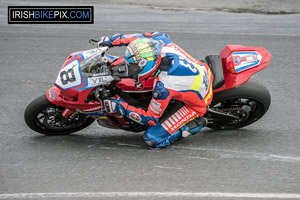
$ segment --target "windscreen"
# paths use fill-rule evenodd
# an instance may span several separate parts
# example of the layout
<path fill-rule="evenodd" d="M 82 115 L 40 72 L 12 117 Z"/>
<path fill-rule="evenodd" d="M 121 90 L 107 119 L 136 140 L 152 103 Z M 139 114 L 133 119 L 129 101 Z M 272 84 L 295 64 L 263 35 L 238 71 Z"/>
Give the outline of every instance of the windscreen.
<path fill-rule="evenodd" d="M 80 70 L 83 78 L 97 77 L 98 76 L 108 75 L 108 71 L 106 62 L 104 61 L 102 56 L 102 52 L 98 52 L 88 57 L 80 63 Z"/>

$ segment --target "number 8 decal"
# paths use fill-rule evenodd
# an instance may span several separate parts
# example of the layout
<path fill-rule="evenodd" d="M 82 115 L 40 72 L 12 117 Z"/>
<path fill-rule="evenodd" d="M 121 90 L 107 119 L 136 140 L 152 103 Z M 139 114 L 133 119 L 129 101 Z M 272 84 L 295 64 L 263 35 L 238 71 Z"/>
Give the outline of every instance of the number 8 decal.
<path fill-rule="evenodd" d="M 75 74 L 73 68 L 69 69 L 67 71 L 63 71 L 60 73 L 61 83 L 64 85 L 69 84 L 67 83 L 72 82 L 76 81 L 76 79 Z"/>
<path fill-rule="evenodd" d="M 74 61 L 65 66 L 59 73 L 56 80 L 55 84 L 62 88 L 63 89 L 68 89 L 74 87 L 76 87 L 82 84 L 82 79 L 79 66 L 80 64 L 78 60 L 74 60 Z"/>

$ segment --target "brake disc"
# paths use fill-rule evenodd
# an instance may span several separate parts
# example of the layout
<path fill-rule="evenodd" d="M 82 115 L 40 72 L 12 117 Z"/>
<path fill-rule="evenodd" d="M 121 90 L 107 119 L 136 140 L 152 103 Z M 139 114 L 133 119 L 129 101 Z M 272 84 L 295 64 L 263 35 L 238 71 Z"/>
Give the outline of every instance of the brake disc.
<path fill-rule="evenodd" d="M 59 120 L 57 120 L 57 116 L 59 116 L 54 112 L 50 113 L 48 113 L 45 117 L 43 123 L 46 127 L 50 129 L 59 130 L 63 128 L 62 125 L 61 125 Z"/>

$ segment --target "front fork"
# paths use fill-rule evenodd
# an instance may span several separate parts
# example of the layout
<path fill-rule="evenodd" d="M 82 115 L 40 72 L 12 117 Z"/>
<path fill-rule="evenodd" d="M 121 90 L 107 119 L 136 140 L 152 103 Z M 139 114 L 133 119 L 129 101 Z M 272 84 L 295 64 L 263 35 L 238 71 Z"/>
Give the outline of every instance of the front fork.
<path fill-rule="evenodd" d="M 65 108 L 62 113 L 63 118 L 67 118 L 72 116 L 75 112 L 75 110 L 67 108 Z"/>
<path fill-rule="evenodd" d="M 65 95 L 59 88 L 55 87 L 53 87 L 48 90 L 46 94 L 47 99 L 53 104 L 63 107 L 64 109 L 62 112 L 62 116 L 64 120 L 69 121 L 71 121 L 76 118 L 79 113 L 77 110 L 92 109 L 99 108 L 101 111 L 101 103 L 100 101 L 88 102 L 83 102 L 77 101 L 68 96 Z"/>
<path fill-rule="evenodd" d="M 64 122 L 68 122 L 69 120 L 69 122 L 73 121 L 78 115 L 80 113 L 72 109 L 66 108 L 65 108 L 62 113 L 63 120 Z"/>

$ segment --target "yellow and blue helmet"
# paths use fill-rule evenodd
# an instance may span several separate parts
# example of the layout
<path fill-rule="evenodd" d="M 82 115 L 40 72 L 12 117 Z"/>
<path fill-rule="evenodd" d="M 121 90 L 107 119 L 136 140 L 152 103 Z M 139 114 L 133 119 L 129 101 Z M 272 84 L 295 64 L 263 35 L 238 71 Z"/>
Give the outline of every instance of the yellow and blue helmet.
<path fill-rule="evenodd" d="M 161 60 L 161 56 L 160 54 L 162 46 L 161 45 L 158 41 L 152 39 L 146 38 L 140 38 L 131 42 L 127 47 L 125 51 L 124 60 L 125 60 L 125 64 L 128 70 L 128 74 L 130 77 L 137 78 L 140 80 L 143 80 L 149 76 L 157 69 L 159 65 Z"/>

